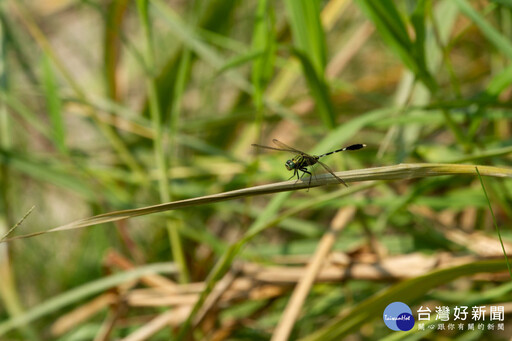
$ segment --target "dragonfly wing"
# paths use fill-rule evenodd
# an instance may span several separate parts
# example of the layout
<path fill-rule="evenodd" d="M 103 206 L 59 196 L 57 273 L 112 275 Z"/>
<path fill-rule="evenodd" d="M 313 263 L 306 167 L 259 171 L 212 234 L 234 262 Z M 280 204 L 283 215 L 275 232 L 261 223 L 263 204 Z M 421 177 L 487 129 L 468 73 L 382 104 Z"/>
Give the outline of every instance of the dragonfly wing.
<path fill-rule="evenodd" d="M 290 150 L 285 150 L 278 148 L 267 146 L 256 144 L 252 144 L 251 146 L 259 148 L 270 149 L 270 150 L 283 151 L 288 151 Z"/>
<path fill-rule="evenodd" d="M 283 149 L 281 150 L 286 150 L 292 152 L 294 152 L 300 154 L 306 154 L 306 155 L 308 154 L 302 151 L 287 145 L 280 141 L 276 139 L 272 139 L 273 143 Z"/>
<path fill-rule="evenodd" d="M 349 187 L 348 186 L 345 181 L 336 175 L 333 170 L 324 163 L 320 161 L 317 161 L 317 163 L 319 163 L 321 165 L 331 174 L 341 183 L 347 187 Z"/>

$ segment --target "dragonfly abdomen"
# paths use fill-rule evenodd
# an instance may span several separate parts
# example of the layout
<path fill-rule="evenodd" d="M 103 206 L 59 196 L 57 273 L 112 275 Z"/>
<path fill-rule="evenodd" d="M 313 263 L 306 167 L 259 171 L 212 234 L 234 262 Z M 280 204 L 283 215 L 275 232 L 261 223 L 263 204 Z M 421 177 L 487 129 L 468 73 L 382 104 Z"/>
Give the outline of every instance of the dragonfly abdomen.
<path fill-rule="evenodd" d="M 318 156 L 318 158 L 329 155 L 339 152 L 349 150 L 357 150 L 366 147 L 366 145 L 364 144 L 354 144 L 334 151 L 323 154 Z"/>

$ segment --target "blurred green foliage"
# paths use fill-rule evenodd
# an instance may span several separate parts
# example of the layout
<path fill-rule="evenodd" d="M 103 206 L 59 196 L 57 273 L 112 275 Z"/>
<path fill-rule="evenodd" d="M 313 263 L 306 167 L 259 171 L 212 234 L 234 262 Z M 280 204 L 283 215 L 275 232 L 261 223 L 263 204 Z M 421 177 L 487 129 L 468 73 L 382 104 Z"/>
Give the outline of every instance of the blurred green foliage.
<path fill-rule="evenodd" d="M 505 1 L 431 0 L 402 1 L 336 0 L 235 1 L 231 0 L 183 1 L 1 1 L 0 11 L 0 236 L 12 226 L 35 204 L 36 209 L 18 228 L 20 234 L 39 231 L 97 214 L 201 196 L 287 179 L 284 153 L 257 154 L 249 145 L 278 139 L 311 153 L 322 153 L 355 143 L 366 143 L 369 147 L 356 153 L 334 154 L 328 161 L 336 171 L 408 162 L 458 162 L 510 167 L 512 146 L 512 7 Z M 505 242 L 510 239 L 512 188 L 510 179 L 484 178 L 495 215 L 494 221 L 477 177 L 452 176 L 356 185 L 334 192 L 332 186 L 218 203 L 0 245 L 0 329 L 1 339 L 52 339 L 50 324 L 71 308 L 80 306 L 93 291 L 78 290 L 67 296 L 75 287 L 87 288 L 105 274 L 102 265 L 109 250 L 115 250 L 138 265 L 173 260 L 180 271 L 174 278 L 183 283 L 208 281 L 188 320 L 172 333 L 155 334 L 154 339 L 187 338 L 206 296 L 237 260 L 274 264 L 277 256 L 311 255 L 338 210 L 351 205 L 358 209 L 354 219 L 347 224 L 334 248 L 353 257 L 365 252 L 376 257 L 421 252 L 427 254 L 448 252 L 455 256 L 487 256 L 465 239 L 453 237 L 453 229 L 464 231 L 464 236 L 491 237 L 501 251 L 493 225 L 499 226 Z M 505 261 L 496 259 L 440 270 L 396 284 L 367 279 L 315 285 L 292 332 L 292 339 L 337 340 L 353 333 L 356 340 L 380 339 L 391 334 L 382 321 L 382 308 L 395 299 L 416 307 L 432 301 L 441 304 L 465 304 L 464 297 L 484 296 L 478 305 L 510 301 L 511 289 L 499 279 L 482 282 L 467 277 L 477 273 L 504 271 Z M 216 324 L 231 318 L 252 320 L 231 330 L 230 340 L 267 340 L 289 298 L 288 294 L 266 301 L 244 301 L 223 309 Z M 478 339 L 502 339 L 504 333 L 436 332 L 402 334 L 404 338 L 471 337 Z M 80 332 L 93 339 L 109 314 L 104 310 L 93 319 L 58 339 L 71 340 Z M 111 337 L 123 337 L 145 323 L 141 320 L 112 329 Z M 130 309 L 125 318 L 157 313 L 159 309 Z M 31 321 L 16 329 L 12 323 L 18 315 Z M 460 301 L 450 302 L 451 293 L 460 294 Z M 350 315 L 350 319 L 336 319 L 340 311 Z M 199 339 L 206 337 L 199 328 L 194 335 Z"/>

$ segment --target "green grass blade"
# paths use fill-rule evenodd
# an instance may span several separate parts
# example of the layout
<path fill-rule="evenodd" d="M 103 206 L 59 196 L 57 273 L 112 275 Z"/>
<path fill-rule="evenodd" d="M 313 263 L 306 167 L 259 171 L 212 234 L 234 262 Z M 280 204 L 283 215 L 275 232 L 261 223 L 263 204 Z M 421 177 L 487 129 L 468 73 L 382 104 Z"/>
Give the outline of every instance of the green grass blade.
<path fill-rule="evenodd" d="M 363 128 L 377 123 L 383 119 L 388 117 L 398 109 L 391 107 L 392 108 L 387 107 L 387 108 L 370 111 L 356 117 L 344 124 L 339 126 L 327 135 L 323 140 L 319 142 L 311 152 L 315 154 L 319 154 L 329 150 L 337 149 L 343 146 L 350 141 L 350 143 L 368 143 L 368 141 L 354 140 L 354 137 L 358 135 Z"/>
<path fill-rule="evenodd" d="M 201 39 L 200 36 L 195 29 L 186 23 L 166 4 L 160 0 L 155 0 L 150 3 L 155 9 L 157 15 L 162 17 L 175 36 L 186 46 L 203 60 L 212 66 L 217 70 L 222 68 L 224 64 L 224 59 L 212 48 Z M 242 90 L 251 93 L 252 89 L 249 82 L 239 74 L 232 70 L 225 73 L 226 77 Z"/>
<path fill-rule="evenodd" d="M 414 13 L 415 17 L 413 19 L 415 28 L 420 30 L 418 33 L 419 41 L 413 42 L 409 36 L 404 22 L 401 15 L 392 0 L 373 1 L 371 0 L 357 0 L 356 3 L 360 6 L 362 10 L 374 23 L 380 35 L 393 52 L 399 57 L 406 67 L 410 69 L 415 75 L 432 92 L 436 92 L 438 87 L 436 82 L 430 73 L 426 66 L 424 50 L 423 44 L 424 40 L 424 24 L 420 23 L 421 19 L 416 16 L 424 10 L 425 2 L 421 1 L 417 4 L 418 8 Z"/>
<path fill-rule="evenodd" d="M 42 81 L 43 90 L 44 90 L 47 107 L 47 111 L 50 117 L 52 137 L 54 144 L 61 153 L 67 154 L 67 148 L 65 139 L 66 137 L 64 126 L 65 126 L 62 114 L 60 97 L 58 91 L 58 87 L 56 83 L 56 78 L 50 60 L 47 56 L 43 56 L 42 63 L 43 74 Z"/>
<path fill-rule="evenodd" d="M 11 110 L 18 114 L 24 121 L 29 126 L 35 130 L 49 140 L 52 140 L 51 132 L 48 127 L 44 124 L 38 119 L 36 114 L 27 106 L 20 101 L 16 97 L 2 91 L 0 91 L 0 99 L 4 105 L 8 106 Z M 10 136 L 9 132 L 6 131 L 2 133 L 2 138 L 6 138 Z"/>
<path fill-rule="evenodd" d="M 276 45 L 274 37 L 275 33 L 274 20 L 274 15 L 266 15 L 269 11 L 273 14 L 273 8 L 269 5 L 268 0 L 260 0 L 258 4 L 252 38 L 252 54 L 257 53 L 253 62 L 251 78 L 254 91 L 253 101 L 259 113 L 263 107 L 263 99 L 265 87 L 273 72 L 273 67 L 275 56 Z"/>
<path fill-rule="evenodd" d="M 326 51 L 325 37 L 322 25 L 320 19 L 320 2 L 317 0 L 286 0 L 285 2 L 294 42 L 295 48 L 307 57 L 310 61 L 313 67 L 314 71 L 317 75 L 323 75 L 325 71 L 327 49 Z"/>
<path fill-rule="evenodd" d="M 0 149 L 0 164 L 5 165 L 9 165 L 12 169 L 36 179 L 44 182 L 48 182 L 76 193 L 90 200 L 93 200 L 97 198 L 97 194 L 91 186 L 86 185 L 75 176 L 69 174 L 68 169 L 57 164 L 52 164 L 42 160 L 38 160 L 33 157 L 19 153 L 14 153 L 6 151 Z"/>
<path fill-rule="evenodd" d="M 494 45 L 496 49 L 500 51 L 507 56 L 508 59 L 512 59 L 512 44 L 509 38 L 506 37 L 501 34 L 486 21 L 480 13 L 473 9 L 473 7 L 465 0 L 454 0 L 457 5 L 462 13 L 463 13 L 477 25 L 480 29 L 483 35 Z"/>
<path fill-rule="evenodd" d="M 410 19 L 415 31 L 415 40 L 413 41 L 414 51 L 416 55 L 416 60 L 421 63 L 422 63 L 421 68 L 427 69 L 425 57 L 425 53 L 426 31 L 425 24 L 427 5 L 428 4 L 427 0 L 421 0 L 416 2 L 416 7 L 413 12 Z"/>
<path fill-rule="evenodd" d="M 304 71 L 311 94 L 315 101 L 319 114 L 323 121 L 326 127 L 331 129 L 335 127 L 335 118 L 334 108 L 330 96 L 330 91 L 323 76 L 316 73 L 310 61 L 306 55 L 297 50 L 293 51 L 295 56 L 297 56 L 300 61 Z"/>
<path fill-rule="evenodd" d="M 293 54 L 300 60 L 305 77 L 312 96 L 316 104 L 318 112 L 324 124 L 327 128 L 332 129 L 335 125 L 335 113 L 330 96 L 330 91 L 325 79 L 326 53 L 325 37 L 320 19 L 320 9 L 318 0 L 287 0 L 286 5 L 294 42 Z"/>
<path fill-rule="evenodd" d="M 7 25 L 5 21 L 4 10 L 5 4 L 0 3 L 0 97 L 0 147 L 5 149 L 10 148 L 11 144 L 12 144 L 10 131 L 11 123 L 4 98 L 8 98 L 8 77 L 9 75 L 7 71 L 7 42 L 6 29 Z M 0 191 L 4 191 L 6 187 L 2 187 Z"/>
<path fill-rule="evenodd" d="M 260 59 L 264 52 L 263 50 L 254 50 L 256 51 L 251 51 L 240 54 L 230 59 L 222 66 L 217 70 L 217 76 L 227 71 L 241 66 L 250 62 L 254 62 Z"/>
<path fill-rule="evenodd" d="M 42 317 L 56 312 L 65 307 L 80 301 L 95 294 L 98 294 L 124 283 L 132 281 L 144 276 L 157 273 L 176 273 L 177 269 L 175 265 L 171 263 L 157 263 L 144 266 L 132 270 L 108 276 L 104 278 L 89 282 L 81 286 L 68 291 L 55 297 L 49 299 L 41 303 L 24 314 L 0 323 L 0 335 L 3 335 L 9 331 L 17 327 L 23 326 Z"/>
<path fill-rule="evenodd" d="M 72 88 L 78 98 L 85 103 L 89 103 L 87 91 L 79 84 L 65 65 L 65 63 L 61 60 L 51 44 L 37 24 L 32 16 L 22 3 L 17 2 L 15 6 L 22 22 L 30 33 L 33 38 L 52 62 L 53 64 Z M 91 106 L 87 112 L 93 119 L 99 129 L 109 141 L 113 148 L 118 154 L 121 160 L 137 174 L 140 179 L 145 180 L 144 172 L 131 153 L 124 142 L 112 127 L 104 123 L 99 119 L 98 114 Z"/>
<path fill-rule="evenodd" d="M 501 93 L 509 87 L 512 82 L 512 65 L 507 67 L 498 74 L 494 76 L 488 84 L 483 96 L 482 99 L 490 103 L 495 101 Z"/>
<path fill-rule="evenodd" d="M 137 6 L 140 20 L 145 36 L 145 60 L 150 73 L 146 75 L 146 84 L 149 100 L 149 109 L 151 116 L 152 126 L 154 131 L 153 144 L 155 162 L 157 167 L 160 199 L 164 202 L 168 202 L 171 198 L 171 194 L 167 174 L 167 157 L 163 147 L 164 135 L 165 133 L 162 124 L 162 114 L 158 96 L 157 83 L 153 75 L 155 68 L 155 62 L 152 29 L 150 23 L 148 10 L 149 2 L 145 0 L 137 0 Z M 188 272 L 180 234 L 178 228 L 177 223 L 167 217 L 166 224 L 170 241 L 173 258 L 180 268 L 180 282 L 188 282 Z"/>
<path fill-rule="evenodd" d="M 496 221 L 496 216 L 495 218 L 494 212 L 485 188 L 482 177 L 478 169 L 478 167 L 475 167 L 476 172 L 477 172 L 480 183 L 483 191 L 490 211 L 492 216 L 493 221 L 503 252 L 511 279 L 512 279 L 512 272 L 510 264 L 508 259 L 507 252 L 505 249 L 502 238 L 501 233 Z"/>
<path fill-rule="evenodd" d="M 228 18 L 232 15 L 236 8 L 237 3 L 233 0 L 210 0 L 206 2 L 202 2 L 200 6 L 196 4 L 199 10 L 197 14 L 196 25 L 200 29 L 201 33 L 207 32 L 213 34 L 219 37 L 225 38 L 225 36 L 220 34 L 215 34 L 215 32 L 223 32 L 229 22 Z M 180 47 L 166 59 L 164 65 L 157 78 L 160 104 L 162 112 L 168 112 L 171 105 L 172 97 L 165 94 L 172 93 L 176 82 L 178 65 L 184 48 Z M 177 19 L 168 6 L 163 3 L 153 3 L 159 10 L 167 10 L 173 14 L 160 14 L 167 17 L 171 16 L 173 21 Z M 190 40 L 186 39 L 182 44 L 197 53 L 191 54 L 191 64 L 194 65 L 198 56 L 203 57 L 187 44 Z M 171 25 L 178 25 L 179 31 L 173 30 L 173 33 L 180 35 L 184 34 L 182 30 L 185 24 L 178 19 L 178 22 L 171 23 Z"/>
<path fill-rule="evenodd" d="M 315 341 L 340 340 L 355 331 L 363 325 L 379 317 L 382 318 L 383 311 L 388 304 L 395 301 L 400 301 L 410 305 L 423 297 L 430 290 L 439 286 L 450 282 L 462 276 L 468 276 L 479 273 L 491 273 L 504 271 L 507 267 L 506 262 L 502 260 L 491 260 L 489 261 L 479 261 L 459 266 L 435 271 L 425 275 L 401 282 L 379 293 L 363 302 L 344 314 L 344 316 L 336 319 L 327 326 L 304 338 L 300 341 Z"/>

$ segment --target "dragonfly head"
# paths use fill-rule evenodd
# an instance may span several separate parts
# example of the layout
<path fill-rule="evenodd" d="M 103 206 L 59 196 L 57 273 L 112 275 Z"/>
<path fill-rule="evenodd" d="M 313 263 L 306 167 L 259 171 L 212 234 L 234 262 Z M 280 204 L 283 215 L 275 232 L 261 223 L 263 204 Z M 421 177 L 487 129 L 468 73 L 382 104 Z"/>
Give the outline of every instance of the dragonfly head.
<path fill-rule="evenodd" d="M 290 172 L 290 170 L 294 170 L 296 168 L 296 164 L 294 160 L 287 160 L 285 164 L 285 166 Z"/>

